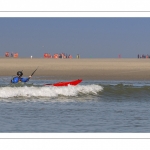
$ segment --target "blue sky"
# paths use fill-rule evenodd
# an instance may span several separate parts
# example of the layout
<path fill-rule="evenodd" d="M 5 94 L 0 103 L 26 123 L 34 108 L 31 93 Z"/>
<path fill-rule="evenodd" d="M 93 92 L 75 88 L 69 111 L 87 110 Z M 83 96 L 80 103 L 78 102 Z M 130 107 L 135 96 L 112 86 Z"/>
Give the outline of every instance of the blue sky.
<path fill-rule="evenodd" d="M 18 52 L 20 57 L 30 57 L 31 55 L 34 57 L 42 57 L 45 52 L 52 54 L 57 53 L 64 53 L 71 54 L 74 58 L 78 53 L 83 58 L 117 58 L 119 53 L 124 58 L 136 58 L 138 54 L 150 54 L 150 18 L 0 18 L 0 56 L 4 56 L 5 51 L 12 52 Z"/>

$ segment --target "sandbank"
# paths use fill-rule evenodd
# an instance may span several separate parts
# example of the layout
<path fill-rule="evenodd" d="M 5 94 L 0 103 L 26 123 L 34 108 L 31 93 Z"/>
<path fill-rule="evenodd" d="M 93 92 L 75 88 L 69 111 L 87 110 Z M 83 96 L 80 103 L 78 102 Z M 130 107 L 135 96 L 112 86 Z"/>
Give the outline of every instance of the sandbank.
<path fill-rule="evenodd" d="M 124 58 L 109 59 L 103 58 L 105 59 L 65 59 L 33 58 L 0 58 L 0 76 L 9 76 L 16 75 L 16 71 L 23 70 L 24 76 L 28 76 L 39 66 L 38 70 L 36 72 L 33 77 L 34 78 L 50 79 L 53 80 L 53 79 L 60 80 L 72 80 L 76 79 L 91 80 L 150 80 L 150 59 L 122 59 Z"/>

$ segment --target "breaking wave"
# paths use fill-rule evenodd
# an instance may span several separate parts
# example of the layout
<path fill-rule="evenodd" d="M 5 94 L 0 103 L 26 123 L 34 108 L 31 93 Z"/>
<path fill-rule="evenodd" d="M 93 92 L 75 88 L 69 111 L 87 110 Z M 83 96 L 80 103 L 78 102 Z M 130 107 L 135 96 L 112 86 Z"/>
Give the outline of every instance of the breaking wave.
<path fill-rule="evenodd" d="M 4 98 L 19 97 L 58 97 L 59 95 L 66 96 L 77 96 L 81 94 L 83 95 L 92 94 L 96 94 L 104 89 L 103 88 L 103 87 L 99 85 L 94 85 L 95 84 L 91 85 L 80 85 L 76 86 L 58 87 L 51 86 L 47 87 L 37 87 L 33 86 L 29 87 L 28 86 L 20 87 L 0 87 L 0 98 Z"/>

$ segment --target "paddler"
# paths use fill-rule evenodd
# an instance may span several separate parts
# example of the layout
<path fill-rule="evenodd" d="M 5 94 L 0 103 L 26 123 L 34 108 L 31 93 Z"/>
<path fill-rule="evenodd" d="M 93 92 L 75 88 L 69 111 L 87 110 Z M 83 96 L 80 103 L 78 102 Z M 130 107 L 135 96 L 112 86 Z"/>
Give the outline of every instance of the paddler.
<path fill-rule="evenodd" d="M 18 75 L 14 77 L 11 81 L 11 83 L 15 83 L 24 82 L 28 82 L 31 77 L 31 75 L 27 78 L 22 78 L 23 74 L 23 72 L 22 71 L 18 71 L 17 74 Z"/>

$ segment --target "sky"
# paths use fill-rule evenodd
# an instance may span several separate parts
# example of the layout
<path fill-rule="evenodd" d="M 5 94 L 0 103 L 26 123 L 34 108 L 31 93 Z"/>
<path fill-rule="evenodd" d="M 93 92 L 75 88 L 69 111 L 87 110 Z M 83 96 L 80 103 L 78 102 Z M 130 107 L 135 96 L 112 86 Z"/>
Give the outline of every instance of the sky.
<path fill-rule="evenodd" d="M 4 56 L 5 52 L 18 52 L 20 57 L 28 57 L 33 56 L 33 58 L 38 57 L 43 57 L 43 53 L 49 53 L 52 55 L 56 53 L 60 53 L 71 54 L 74 59 L 78 53 L 81 58 L 117 58 L 120 53 L 122 58 L 137 58 L 138 54 L 142 55 L 143 54 L 147 55 L 148 53 L 150 56 L 150 18 L 112 18 L 114 17 L 107 18 L 103 17 L 91 18 L 88 17 L 84 18 L 62 18 L 25 18 L 0 18 L 0 57 Z"/>

